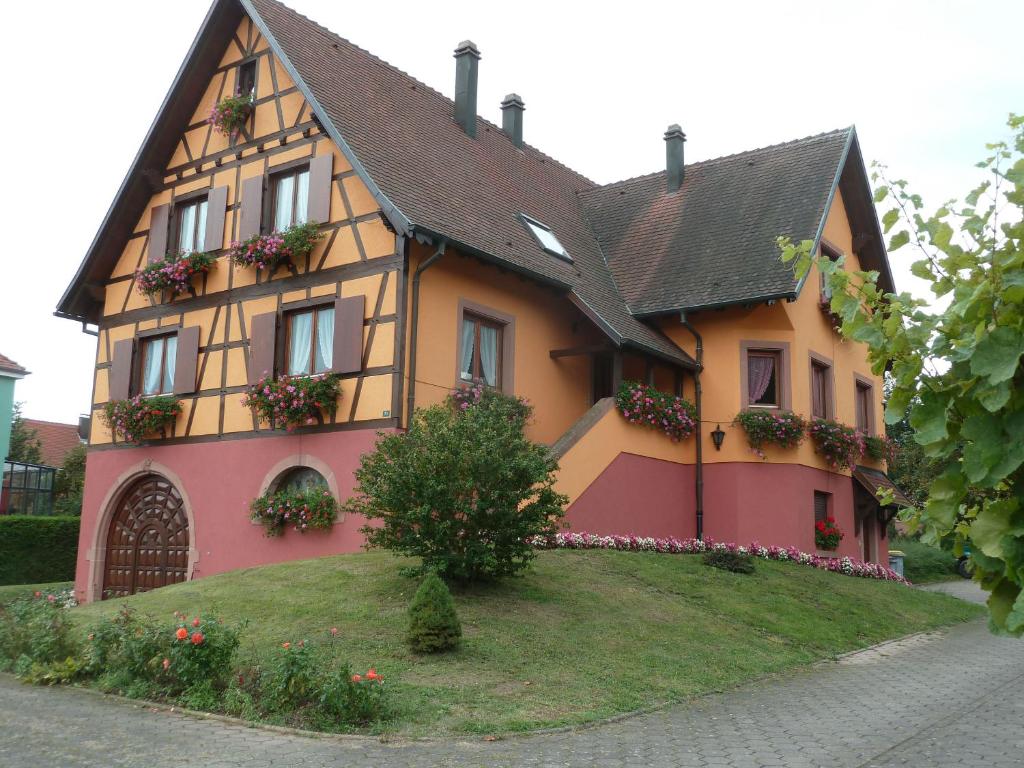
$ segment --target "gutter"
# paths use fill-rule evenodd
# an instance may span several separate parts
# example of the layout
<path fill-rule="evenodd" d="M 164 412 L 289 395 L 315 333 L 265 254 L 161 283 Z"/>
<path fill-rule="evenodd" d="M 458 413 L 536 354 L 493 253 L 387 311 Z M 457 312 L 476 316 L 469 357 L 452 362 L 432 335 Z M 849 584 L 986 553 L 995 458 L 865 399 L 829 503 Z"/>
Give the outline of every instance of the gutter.
<path fill-rule="evenodd" d="M 446 241 L 442 239 L 434 253 L 424 261 L 417 266 L 412 279 L 412 293 L 410 313 L 410 330 L 409 377 L 407 394 L 406 421 L 407 427 L 411 420 L 414 412 L 415 394 L 417 349 L 419 296 L 421 275 L 444 255 L 446 248 Z"/>
<path fill-rule="evenodd" d="M 695 495 L 696 527 L 696 539 L 703 540 L 703 519 L 704 515 L 703 500 L 702 426 L 702 408 L 701 403 L 702 389 L 700 376 L 703 368 L 703 342 L 702 337 L 689 321 L 684 313 L 680 313 L 680 319 L 682 324 L 694 337 L 696 344 L 696 358 L 697 366 L 694 371 L 695 389 L 696 433 Z"/>

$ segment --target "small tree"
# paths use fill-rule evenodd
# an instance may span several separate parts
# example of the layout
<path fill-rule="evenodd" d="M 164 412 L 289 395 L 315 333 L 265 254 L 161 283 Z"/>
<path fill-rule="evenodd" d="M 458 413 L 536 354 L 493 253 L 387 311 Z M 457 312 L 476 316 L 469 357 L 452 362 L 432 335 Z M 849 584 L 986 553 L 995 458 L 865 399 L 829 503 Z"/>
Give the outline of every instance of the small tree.
<path fill-rule="evenodd" d="M 896 229 L 887 246 L 890 251 L 912 246 L 920 257 L 911 264 L 912 274 L 928 282 L 937 303 L 931 305 L 906 293 L 887 293 L 878 287 L 879 272 L 844 270 L 844 260 L 817 259 L 808 240 L 797 245 L 780 238 L 783 260 L 795 262 L 797 274 L 803 277 L 815 262 L 832 290 L 831 309 L 842 321 L 843 336 L 867 344 L 874 373 L 891 370 L 892 387 L 886 407 L 885 424 L 897 425 L 909 411 L 908 423 L 925 456 L 936 463 L 937 475 L 929 484 L 927 503 L 907 518 L 924 526 L 923 540 L 933 544 L 952 534 L 957 555 L 969 544 L 976 577 L 991 594 L 988 601 L 993 629 L 1024 635 L 1024 366 L 1020 365 L 1024 347 L 1024 117 L 1010 115 L 1013 142 L 988 144 L 989 156 L 978 164 L 989 178 L 959 201 L 950 200 L 928 216 L 919 196 L 907 192 L 904 180 L 888 181 L 883 166 L 876 166 L 876 203 L 895 202 L 881 218 L 886 232 Z"/>
<path fill-rule="evenodd" d="M 86 460 L 86 447 L 80 444 L 68 451 L 63 460 L 62 465 L 56 474 L 54 482 L 54 509 L 56 514 L 65 515 L 80 515 L 82 506 Z"/>
<path fill-rule="evenodd" d="M 407 630 L 407 641 L 414 652 L 421 653 L 435 653 L 453 649 L 458 646 L 462 633 L 461 625 L 457 615 L 453 598 L 448 588 L 436 573 L 431 572 L 427 574 L 414 596 L 409 609 L 409 622 Z"/>
<path fill-rule="evenodd" d="M 35 464 L 41 463 L 41 443 L 37 436 L 37 430 L 28 428 L 22 415 L 22 403 L 15 403 L 13 411 L 13 417 L 10 435 L 9 451 L 7 459 L 11 461 Z"/>
<path fill-rule="evenodd" d="M 346 503 L 347 510 L 382 524 L 363 527 L 368 548 L 383 548 L 422 559 L 421 571 L 432 570 L 451 579 L 470 581 L 513 575 L 525 568 L 536 554 L 526 539 L 556 533 L 567 498 L 553 490 L 557 463 L 546 447 L 529 441 L 523 433 L 532 410 L 521 400 L 485 390 L 468 402 L 449 399 L 448 403 L 416 411 L 406 433 L 381 435 L 375 450 L 363 456 L 356 477 L 356 495 Z"/>

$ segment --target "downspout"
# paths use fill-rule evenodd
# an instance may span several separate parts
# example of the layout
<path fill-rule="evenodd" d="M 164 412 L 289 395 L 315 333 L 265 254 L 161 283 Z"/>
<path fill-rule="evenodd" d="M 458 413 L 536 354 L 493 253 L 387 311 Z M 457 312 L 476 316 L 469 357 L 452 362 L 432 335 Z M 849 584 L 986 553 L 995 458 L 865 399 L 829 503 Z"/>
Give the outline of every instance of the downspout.
<path fill-rule="evenodd" d="M 406 421 L 407 427 L 411 420 L 414 409 L 415 395 L 417 349 L 419 291 L 421 274 L 436 262 L 445 253 L 446 241 L 441 240 L 436 251 L 424 261 L 417 266 L 412 279 L 412 293 L 410 313 L 410 341 L 409 364 L 409 378 L 407 396 Z"/>
<path fill-rule="evenodd" d="M 681 324 L 693 335 L 696 345 L 696 359 L 697 365 L 694 375 L 695 386 L 696 436 L 695 496 L 696 520 L 696 535 L 697 539 L 703 540 L 703 473 L 702 450 L 702 410 L 701 401 L 702 391 L 700 378 L 703 366 L 703 344 L 702 337 L 687 319 L 685 313 L 680 313 Z"/>

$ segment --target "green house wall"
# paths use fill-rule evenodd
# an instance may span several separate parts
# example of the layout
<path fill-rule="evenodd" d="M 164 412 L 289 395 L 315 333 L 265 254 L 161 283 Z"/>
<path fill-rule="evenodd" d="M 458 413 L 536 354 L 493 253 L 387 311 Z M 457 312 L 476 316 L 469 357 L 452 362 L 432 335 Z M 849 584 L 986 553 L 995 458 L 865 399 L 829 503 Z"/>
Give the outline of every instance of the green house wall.
<path fill-rule="evenodd" d="M 0 459 L 5 458 L 9 452 L 14 400 L 14 388 L 16 379 L 0 375 Z"/>

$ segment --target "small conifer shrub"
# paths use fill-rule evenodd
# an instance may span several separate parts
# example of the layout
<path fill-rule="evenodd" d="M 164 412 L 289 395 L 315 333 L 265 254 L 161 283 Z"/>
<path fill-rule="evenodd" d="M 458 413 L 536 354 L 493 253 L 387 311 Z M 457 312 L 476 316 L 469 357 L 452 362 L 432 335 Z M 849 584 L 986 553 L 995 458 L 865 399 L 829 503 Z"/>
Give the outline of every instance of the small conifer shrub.
<path fill-rule="evenodd" d="M 751 574 L 755 572 L 755 566 L 752 557 L 748 554 L 724 550 L 710 550 L 704 554 L 703 559 L 704 564 L 716 568 L 742 574 Z"/>
<path fill-rule="evenodd" d="M 425 578 L 418 589 L 410 605 L 407 640 L 412 650 L 418 653 L 435 653 L 453 649 L 458 646 L 462 633 L 461 625 L 457 615 L 453 598 L 447 586 L 435 572 L 431 572 Z"/>

